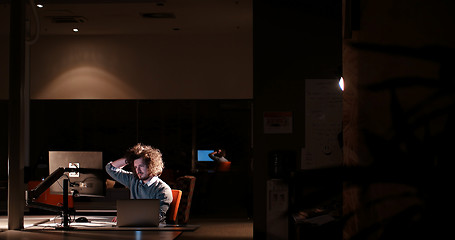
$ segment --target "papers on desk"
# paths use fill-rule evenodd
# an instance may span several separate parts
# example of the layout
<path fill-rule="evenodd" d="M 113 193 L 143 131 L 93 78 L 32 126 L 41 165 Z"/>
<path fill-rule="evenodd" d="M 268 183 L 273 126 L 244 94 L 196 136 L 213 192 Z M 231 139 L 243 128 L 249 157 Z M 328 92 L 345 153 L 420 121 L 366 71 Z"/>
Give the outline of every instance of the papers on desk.
<path fill-rule="evenodd" d="M 116 223 L 112 221 L 112 217 L 96 217 L 90 216 L 92 217 L 86 217 L 91 221 L 87 222 L 74 222 L 74 221 L 69 223 L 69 226 L 74 227 L 94 228 L 105 227 L 115 227 Z M 36 227 L 51 228 L 55 228 L 63 226 L 63 222 L 61 218 L 53 218 L 48 220 L 48 222 L 37 224 L 34 226 Z"/>
<path fill-rule="evenodd" d="M 111 227 L 116 226 L 116 223 L 108 222 L 102 222 L 93 221 L 85 223 L 80 223 L 74 222 L 70 223 L 69 226 L 74 227 Z M 60 227 L 63 225 L 60 223 L 45 223 L 37 225 L 39 227 L 50 227 L 54 228 L 56 227 Z"/>
<path fill-rule="evenodd" d="M 190 231 L 194 231 L 199 228 L 199 225 L 171 225 L 161 224 L 157 227 L 117 227 L 116 222 L 112 222 L 114 216 L 86 216 L 90 222 L 78 222 L 70 221 L 69 226 L 72 230 L 85 230 L 83 231 L 91 230 L 95 231 L 98 230 L 133 231 L 167 231 L 165 232 L 173 231 L 177 232 Z M 63 222 L 61 217 L 55 217 L 51 218 L 47 218 L 46 221 L 42 220 L 42 221 L 26 227 L 27 230 L 62 230 Z M 72 218 L 73 221 L 76 218 Z"/>

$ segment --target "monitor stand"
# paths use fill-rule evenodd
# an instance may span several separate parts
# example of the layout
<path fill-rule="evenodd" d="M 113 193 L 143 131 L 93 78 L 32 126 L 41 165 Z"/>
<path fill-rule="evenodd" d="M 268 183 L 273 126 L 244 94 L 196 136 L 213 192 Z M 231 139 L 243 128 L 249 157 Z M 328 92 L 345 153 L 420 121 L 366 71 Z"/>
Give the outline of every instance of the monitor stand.
<path fill-rule="evenodd" d="M 62 213 L 63 221 L 63 226 L 57 227 L 54 229 L 59 230 L 72 230 L 75 228 L 69 226 L 69 216 L 68 197 L 68 179 L 63 179 L 63 209 Z"/>

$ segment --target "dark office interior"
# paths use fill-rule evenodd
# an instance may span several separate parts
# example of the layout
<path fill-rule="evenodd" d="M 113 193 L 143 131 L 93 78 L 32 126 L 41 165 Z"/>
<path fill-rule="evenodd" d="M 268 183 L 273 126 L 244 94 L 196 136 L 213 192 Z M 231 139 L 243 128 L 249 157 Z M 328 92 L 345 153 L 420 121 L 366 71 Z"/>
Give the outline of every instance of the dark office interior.
<path fill-rule="evenodd" d="M 455 2 L 447 0 L 423 1 L 309 0 L 240 0 L 212 1 L 194 0 L 77 1 L 43 0 L 45 7 L 37 10 L 42 19 L 39 39 L 31 45 L 24 41 L 26 19 L 33 19 L 33 14 L 25 0 L 18 4 L 0 0 L 0 132 L 0 215 L 7 216 L 8 227 L 0 229 L 0 239 L 11 230 L 21 229 L 21 218 L 43 212 L 36 209 L 23 209 L 24 190 L 29 181 L 39 181 L 49 175 L 48 151 L 103 151 L 103 163 L 118 159 L 130 147 L 139 142 L 155 146 L 162 151 L 165 164 L 164 180 L 172 184 L 179 176 L 196 176 L 189 223 L 203 224 L 194 232 L 184 232 L 177 239 L 409 239 L 417 238 L 442 239 L 451 230 L 447 218 L 452 211 L 450 184 L 453 180 L 449 162 L 453 159 L 455 102 L 453 73 L 455 46 Z M 198 162 L 195 155 L 196 149 L 214 149 L 225 148 L 232 167 L 226 172 L 217 172 L 214 163 Z M 148 9 L 165 13 L 163 19 L 131 20 L 131 26 L 126 21 L 116 27 L 104 25 L 108 15 L 121 20 L 121 9 L 139 15 Z M 237 237 L 234 231 L 222 237 L 204 227 L 221 222 L 220 229 L 231 227 L 234 222 L 250 223 L 251 237 Z M 68 23 L 54 23 L 50 15 L 75 19 L 80 32 L 62 33 Z M 89 6 L 106 19 L 103 24 L 91 22 L 92 18 L 83 15 Z M 213 9 L 210 13 L 191 15 L 196 10 Z M 344 92 L 337 87 L 341 76 L 344 81 Z M 195 21 L 180 21 L 184 17 L 192 16 Z M 100 201 L 82 197 L 81 202 Z M 46 13 L 46 4 L 55 5 Z M 103 5 L 104 12 L 96 8 L 96 4 Z M 334 82 L 335 90 L 325 88 Z"/>

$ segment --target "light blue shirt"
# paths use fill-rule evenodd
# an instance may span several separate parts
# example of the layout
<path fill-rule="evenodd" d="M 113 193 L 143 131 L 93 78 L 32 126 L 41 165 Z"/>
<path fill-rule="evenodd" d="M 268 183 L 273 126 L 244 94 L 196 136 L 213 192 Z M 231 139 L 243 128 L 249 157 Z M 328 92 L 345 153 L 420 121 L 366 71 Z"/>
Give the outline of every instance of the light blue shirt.
<path fill-rule="evenodd" d="M 207 155 L 209 156 L 209 157 L 216 162 L 229 162 L 225 157 L 221 156 L 221 157 L 211 153 Z"/>
<path fill-rule="evenodd" d="M 160 220 L 163 222 L 165 219 L 166 213 L 173 199 L 172 195 L 172 191 L 168 184 L 156 176 L 146 183 L 136 177 L 132 172 L 126 171 L 122 169 L 114 167 L 110 161 L 105 168 L 107 173 L 115 180 L 119 182 L 130 190 L 130 199 L 160 199 Z"/>

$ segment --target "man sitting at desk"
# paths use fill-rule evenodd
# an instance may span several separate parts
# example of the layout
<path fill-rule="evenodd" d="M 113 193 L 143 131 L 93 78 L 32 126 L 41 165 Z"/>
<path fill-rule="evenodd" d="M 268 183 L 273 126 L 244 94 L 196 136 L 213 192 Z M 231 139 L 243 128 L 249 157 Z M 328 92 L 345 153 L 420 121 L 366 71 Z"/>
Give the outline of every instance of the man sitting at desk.
<path fill-rule="evenodd" d="M 159 178 L 164 168 L 164 164 L 162 159 L 162 155 L 159 149 L 154 148 L 150 146 L 142 145 L 140 143 L 129 149 L 124 157 L 107 164 L 105 168 L 107 173 L 115 180 L 127 187 L 130 191 L 130 195 L 131 199 L 160 199 L 160 222 L 165 223 L 166 213 L 173 199 L 171 189 L 169 185 Z M 133 162 L 133 172 L 123 170 L 124 167 Z"/>
<path fill-rule="evenodd" d="M 208 154 L 209 157 L 213 160 L 218 163 L 223 162 L 229 162 L 226 158 L 226 151 L 223 149 L 218 149 L 213 152 Z"/>

